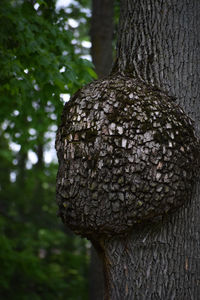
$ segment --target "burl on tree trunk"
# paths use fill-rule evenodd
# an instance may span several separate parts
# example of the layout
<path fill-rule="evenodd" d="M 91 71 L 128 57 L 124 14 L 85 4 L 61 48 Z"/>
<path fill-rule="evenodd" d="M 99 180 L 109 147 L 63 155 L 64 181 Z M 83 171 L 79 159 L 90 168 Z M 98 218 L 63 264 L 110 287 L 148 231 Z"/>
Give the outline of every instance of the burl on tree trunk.
<path fill-rule="evenodd" d="M 57 199 L 62 220 L 67 225 L 76 233 L 89 238 L 101 250 L 106 259 L 105 244 L 111 238 L 126 240 L 133 227 L 158 222 L 162 217 L 183 205 L 190 198 L 197 162 L 197 153 L 198 143 L 190 120 L 179 106 L 175 105 L 168 95 L 145 84 L 137 79 L 115 74 L 108 78 L 94 82 L 78 91 L 65 106 L 62 117 L 62 122 L 58 130 L 56 144 L 59 161 L 59 168 L 57 180 Z M 110 262 L 105 260 L 107 270 Z M 111 280 L 108 272 L 107 281 Z M 120 293 L 118 297 L 113 299 L 120 299 Z M 120 256 L 114 259 L 119 260 Z"/>
<path fill-rule="evenodd" d="M 152 244 L 148 242 L 149 227 L 154 234 L 168 221 L 168 217 L 190 200 L 198 163 L 198 154 L 199 142 L 194 133 L 192 121 L 178 105 L 174 103 L 174 99 L 166 93 L 140 76 L 134 70 L 135 60 L 131 68 L 126 69 L 126 63 L 119 63 L 119 58 L 118 63 L 109 77 L 91 83 L 77 92 L 65 106 L 62 116 L 62 121 L 57 133 L 56 146 L 59 162 L 59 168 L 57 178 L 57 199 L 60 215 L 64 223 L 71 228 L 74 232 L 90 239 L 103 259 L 105 273 L 106 291 L 105 298 L 114 300 L 129 299 L 174 299 L 176 293 L 171 282 L 164 292 L 161 291 L 163 283 L 156 278 L 150 280 L 152 286 L 148 286 L 148 278 L 153 264 L 152 251 L 150 257 L 146 262 L 144 278 L 142 278 L 142 268 L 140 267 L 138 279 L 136 273 L 133 250 L 134 244 L 141 243 L 141 255 L 143 255 L 143 247 L 153 247 L 153 235 Z M 138 288 L 142 285 L 142 280 L 146 281 L 146 289 L 152 290 L 148 297 L 146 290 Z M 165 276 L 165 264 L 159 268 Z M 141 233 L 139 238 L 135 232 Z M 169 272 L 171 266 L 167 266 Z M 136 285 L 138 290 L 134 291 Z"/>

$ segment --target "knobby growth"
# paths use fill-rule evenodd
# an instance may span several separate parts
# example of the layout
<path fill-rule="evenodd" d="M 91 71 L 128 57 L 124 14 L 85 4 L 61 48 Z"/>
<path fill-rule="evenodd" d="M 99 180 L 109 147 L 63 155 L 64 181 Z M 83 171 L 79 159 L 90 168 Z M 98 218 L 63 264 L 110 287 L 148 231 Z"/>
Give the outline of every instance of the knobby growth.
<path fill-rule="evenodd" d="M 115 74 L 105 79 L 93 82 L 77 92 L 65 106 L 62 117 L 62 121 L 57 134 L 56 146 L 59 160 L 59 169 L 57 179 L 57 198 L 60 215 L 64 223 L 77 233 L 96 241 L 105 236 L 110 236 L 128 233 L 134 225 L 146 222 L 155 222 L 159 220 L 165 215 L 183 205 L 190 198 L 197 162 L 197 154 L 198 142 L 195 136 L 191 120 L 186 115 L 180 107 L 173 103 L 173 99 L 158 89 L 151 87 L 136 79 Z"/>

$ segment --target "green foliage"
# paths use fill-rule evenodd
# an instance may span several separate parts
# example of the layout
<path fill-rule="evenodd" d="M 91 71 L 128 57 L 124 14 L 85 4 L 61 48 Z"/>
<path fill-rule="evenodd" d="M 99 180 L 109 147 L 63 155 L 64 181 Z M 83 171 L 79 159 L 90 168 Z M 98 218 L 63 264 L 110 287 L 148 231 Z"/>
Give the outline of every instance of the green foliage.
<path fill-rule="evenodd" d="M 47 2 L 42 1 L 43 5 L 37 11 L 29 1 L 25 1 L 17 5 L 15 0 L 15 5 L 9 1 L 2 1 L 0 8 L 0 101 L 1 105 L 0 116 L 0 120 L 7 119 L 7 131 L 11 136 L 13 140 L 22 145 L 30 136 L 29 130 L 36 127 L 38 133 L 46 132 L 50 124 L 56 121 L 51 119 L 54 112 L 60 116 L 63 104 L 59 94 L 64 93 L 73 93 L 84 84 L 90 81 L 95 74 L 92 69 L 92 64 L 88 61 L 81 59 L 79 55 L 75 53 L 75 49 L 72 43 L 73 36 L 71 30 L 65 30 L 68 18 L 67 14 L 62 10 L 56 14 L 54 7 L 50 7 L 47 15 Z M 37 138 L 35 142 L 37 145 Z"/>
<path fill-rule="evenodd" d="M 9 227 L 10 232 L 5 235 L 5 231 L 8 227 L 4 218 L 1 218 L 1 228 L 3 227 L 0 238 L 1 245 L 0 252 L 1 269 L 0 278 L 0 284 L 1 288 L 0 295 L 1 299 L 7 298 L 10 299 L 73 299 L 87 299 L 86 290 L 86 275 L 87 263 L 86 256 L 83 250 L 85 241 L 82 241 L 83 245 L 79 245 L 79 253 L 74 253 L 75 243 L 77 238 L 71 238 L 59 230 L 40 229 L 32 228 L 32 224 L 12 222 Z M 17 231 L 19 235 L 15 236 Z"/>
<path fill-rule="evenodd" d="M 75 236 L 64 227 L 56 216 L 57 206 L 55 200 L 55 180 L 57 169 L 57 162 L 45 163 L 44 154 L 49 146 L 49 135 L 51 131 L 54 135 L 59 121 L 63 105 L 63 101 L 60 95 L 73 93 L 84 84 L 92 80 L 95 76 L 91 62 L 82 58 L 83 51 L 73 44 L 74 32 L 67 22 L 72 16 L 63 10 L 55 11 L 55 1 L 49 0 L 14 0 L 2 0 L 0 4 L 0 145 L 0 201 L 0 299 L 49 299 L 87 300 L 88 241 Z M 34 152 L 37 158 L 37 163 L 31 166 L 28 156 L 30 150 Z M 76 15 L 77 20 L 84 17 L 81 10 L 77 8 Z M 17 144 L 20 150 L 15 150 L 11 147 L 13 142 Z M 87 34 L 80 31 L 78 38 L 80 40 Z"/>
<path fill-rule="evenodd" d="M 0 155 L 0 158 L 2 162 L 0 175 L 1 185 L 0 196 L 1 200 L 0 215 L 0 263 L 1 267 L 0 278 L 0 299 L 19 299 L 87 299 L 87 268 L 88 264 L 87 241 L 81 239 L 64 230 L 65 229 L 56 217 L 55 188 L 55 175 L 57 166 L 54 164 L 40 166 L 36 165 L 30 169 L 23 170 L 23 175 L 18 175 L 16 181 L 10 182 L 10 173 L 13 169 L 13 164 L 9 157 L 7 160 Z M 5 142 L 1 143 L 5 152 L 8 146 Z M 20 172 L 19 166 L 16 166 L 16 170 Z"/>

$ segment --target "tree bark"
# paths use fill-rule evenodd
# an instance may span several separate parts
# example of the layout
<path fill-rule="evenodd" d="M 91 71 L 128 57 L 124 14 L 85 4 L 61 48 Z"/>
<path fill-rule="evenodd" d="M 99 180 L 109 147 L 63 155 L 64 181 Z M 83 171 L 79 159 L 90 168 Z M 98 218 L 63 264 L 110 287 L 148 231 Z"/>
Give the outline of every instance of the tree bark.
<path fill-rule="evenodd" d="M 64 223 L 77 233 L 87 237 L 91 240 L 102 258 L 104 265 L 106 293 L 105 299 L 118 300 L 125 299 L 198 300 L 200 293 L 200 257 L 199 253 L 200 241 L 200 194 L 199 177 L 195 182 L 192 197 L 186 197 L 192 193 L 191 188 L 194 181 L 198 164 L 199 142 L 194 134 L 191 121 L 179 106 L 175 105 L 172 100 L 177 99 L 177 103 L 195 120 L 196 133 L 199 134 L 200 114 L 198 103 L 200 94 L 199 66 L 200 24 L 200 2 L 196 0 L 169 0 L 165 1 L 151 0 L 123 0 L 116 61 L 111 76 L 94 82 L 79 90 L 65 106 L 56 139 L 56 148 L 58 153 L 59 167 L 57 178 L 57 199 L 60 215 Z"/>
<path fill-rule="evenodd" d="M 126 0 L 121 2 L 121 13 L 117 51 L 117 58 L 115 68 L 122 73 L 127 73 L 138 77 L 167 91 L 170 95 L 175 96 L 177 100 L 196 122 L 195 125 L 199 128 L 200 113 L 199 98 L 199 71 L 200 65 L 199 50 L 200 34 L 199 36 L 200 24 L 200 4 L 198 0 L 186 1 L 188 0 L 173 0 L 162 1 L 156 0 L 144 1 L 135 0 L 133 1 Z"/>
<path fill-rule="evenodd" d="M 200 208 L 200 185 L 198 180 L 194 189 L 192 199 L 176 212 L 168 216 L 161 222 L 156 225 L 134 227 L 131 235 L 126 238 L 115 238 L 104 240 L 102 245 L 107 285 L 107 292 L 106 299 L 161 299 L 170 300 L 174 299 L 197 300 L 200 294 Z M 200 82 L 199 78 L 200 64 L 200 2 L 196 0 L 189 1 L 185 0 L 162 1 L 152 0 L 148 1 L 144 0 L 124 0 L 122 4 L 122 9 L 117 52 L 117 59 L 114 70 L 121 73 L 139 77 L 146 82 L 168 91 L 194 120 L 197 133 L 199 134 L 200 118 L 199 102 L 200 94 Z"/>

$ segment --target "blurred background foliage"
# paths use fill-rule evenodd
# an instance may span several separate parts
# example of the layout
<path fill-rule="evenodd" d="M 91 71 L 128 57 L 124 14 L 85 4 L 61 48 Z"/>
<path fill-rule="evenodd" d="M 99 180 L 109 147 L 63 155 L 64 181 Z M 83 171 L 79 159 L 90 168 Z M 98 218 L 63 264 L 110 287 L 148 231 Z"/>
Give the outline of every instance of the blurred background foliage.
<path fill-rule="evenodd" d="M 88 299 L 87 279 L 88 275 L 89 245 L 88 241 L 75 236 L 64 227 L 56 216 L 57 207 L 55 199 L 55 182 L 57 167 L 53 142 L 63 106 L 65 100 L 80 87 L 96 77 L 92 63 L 87 59 L 90 45 L 89 36 L 90 0 L 74 1 L 65 9 L 58 9 L 54 0 L 1 0 L 0 5 L 0 162 L 0 299 L 30 300 L 43 299 Z"/>

